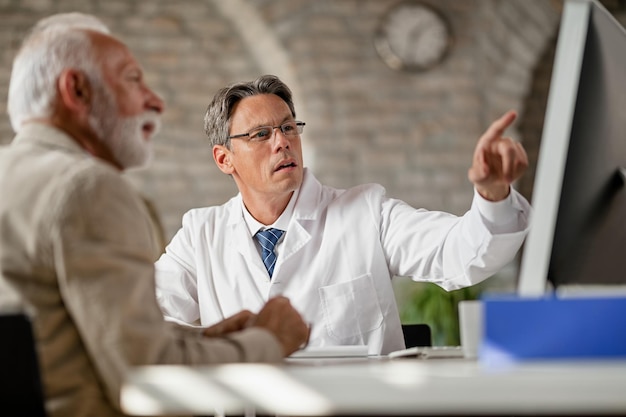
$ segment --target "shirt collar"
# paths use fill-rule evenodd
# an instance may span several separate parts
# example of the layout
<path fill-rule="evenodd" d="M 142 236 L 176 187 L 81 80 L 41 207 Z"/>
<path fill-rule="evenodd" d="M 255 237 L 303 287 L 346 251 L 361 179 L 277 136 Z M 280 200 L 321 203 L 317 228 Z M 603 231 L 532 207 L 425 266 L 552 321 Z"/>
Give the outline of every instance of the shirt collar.
<path fill-rule="evenodd" d="M 265 225 L 256 220 L 249 212 L 245 206 L 241 198 L 241 207 L 244 219 L 251 236 L 254 236 L 260 229 L 275 228 L 286 231 L 288 227 L 293 214 L 295 205 L 300 189 L 300 187 L 294 191 L 286 208 L 276 221 L 270 225 Z"/>

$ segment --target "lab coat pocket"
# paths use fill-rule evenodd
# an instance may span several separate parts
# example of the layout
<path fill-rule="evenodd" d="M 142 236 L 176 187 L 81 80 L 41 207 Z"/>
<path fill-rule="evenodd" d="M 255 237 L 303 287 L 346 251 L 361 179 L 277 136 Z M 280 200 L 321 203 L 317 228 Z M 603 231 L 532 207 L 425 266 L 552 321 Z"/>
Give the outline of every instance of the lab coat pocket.
<path fill-rule="evenodd" d="M 324 320 L 327 331 L 330 336 L 337 339 L 347 339 L 366 334 L 380 327 L 383 320 L 383 316 L 371 275 L 364 275 L 352 280 L 319 288 L 319 293 L 324 313 Z M 362 343 L 361 339 L 350 343 Z"/>

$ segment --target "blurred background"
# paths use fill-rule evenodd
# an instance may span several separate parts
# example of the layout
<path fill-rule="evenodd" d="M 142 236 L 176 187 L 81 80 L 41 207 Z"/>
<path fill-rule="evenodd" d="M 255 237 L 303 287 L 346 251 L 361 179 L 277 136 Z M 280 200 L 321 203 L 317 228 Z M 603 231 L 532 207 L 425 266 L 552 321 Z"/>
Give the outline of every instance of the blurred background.
<path fill-rule="evenodd" d="M 492 121 L 510 108 L 518 111 L 519 118 L 508 134 L 523 143 L 532 162 L 529 170 L 516 187 L 531 201 L 532 185 L 562 5 L 561 0 L 253 0 L 0 0 L 0 144 L 8 144 L 14 137 L 5 110 L 12 60 L 24 35 L 38 19 L 56 12 L 78 11 L 96 14 L 131 48 L 143 66 L 148 84 L 165 99 L 164 128 L 155 141 L 155 160 L 149 168 L 126 174 L 154 206 L 162 222 L 166 242 L 178 231 L 183 213 L 191 208 L 224 203 L 237 192 L 233 181 L 216 169 L 202 123 L 205 108 L 216 91 L 227 84 L 275 73 L 292 88 L 298 119 L 307 122 L 303 137 L 305 163 L 323 183 L 342 188 L 373 181 L 386 186 L 388 195 L 405 200 L 413 206 L 462 214 L 468 209 L 474 191 L 466 178 L 476 140 Z M 474 288 L 446 294 L 437 288 L 397 278 L 395 285 L 403 322 L 430 322 L 435 344 L 458 344 L 456 305 L 459 299 L 475 298 L 483 291 L 513 291 L 518 267 L 516 261 L 497 276 Z M 623 23 L 626 6 L 621 0 L 601 1 Z M 433 45 L 444 45 L 440 60 Z M 381 51 L 397 47 L 395 57 Z M 422 60 L 428 62 L 426 67 L 412 68 Z M 431 24 L 443 25 L 444 30 L 432 30 Z"/>

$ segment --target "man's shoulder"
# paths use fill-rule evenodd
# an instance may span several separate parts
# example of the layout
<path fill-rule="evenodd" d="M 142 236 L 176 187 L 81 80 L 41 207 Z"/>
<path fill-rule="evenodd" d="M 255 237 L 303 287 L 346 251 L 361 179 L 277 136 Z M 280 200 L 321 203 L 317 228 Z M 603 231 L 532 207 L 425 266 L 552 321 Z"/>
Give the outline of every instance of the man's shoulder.
<path fill-rule="evenodd" d="M 344 189 L 340 189 L 327 186 L 323 186 L 323 194 L 332 195 L 334 200 L 344 200 L 363 199 L 380 198 L 386 194 L 386 189 L 381 184 L 373 183 L 366 183 L 357 185 Z"/>
<path fill-rule="evenodd" d="M 183 216 L 184 221 L 195 223 L 204 223 L 208 221 L 213 221 L 221 219 L 230 215 L 231 211 L 236 205 L 238 201 L 238 196 L 235 196 L 222 205 L 200 207 L 189 209 Z"/>
<path fill-rule="evenodd" d="M 309 171 L 306 176 L 299 193 L 298 201 L 295 209 L 297 217 L 307 217 L 316 216 L 323 211 L 333 211 L 338 210 L 345 214 L 346 210 L 354 210 L 358 212 L 362 211 L 364 207 L 379 207 L 384 199 L 385 193 L 385 189 L 381 184 L 370 183 L 357 185 L 347 188 L 338 188 L 334 186 L 320 183 Z"/>
<path fill-rule="evenodd" d="M 25 127 L 14 139 L 12 143 L 3 147 L 1 152 L 11 166 L 12 172 L 16 175 L 26 175 L 34 181 L 40 179 L 50 187 L 58 186 L 63 189 L 73 188 L 73 185 L 89 185 L 95 182 L 102 181 L 112 182 L 117 185 L 125 182 L 125 178 L 113 167 L 107 163 L 95 157 L 90 156 L 65 133 L 52 127 L 34 123 Z"/>
<path fill-rule="evenodd" d="M 347 188 L 340 188 L 327 184 L 323 184 L 308 170 L 301 191 L 307 194 L 312 194 L 319 193 L 322 200 L 334 200 L 348 198 L 366 198 L 376 196 L 383 196 L 386 192 L 385 188 L 380 184 L 376 183 L 367 183 L 351 186 Z"/>
<path fill-rule="evenodd" d="M 13 182 L 4 185 L 15 188 L 13 195 L 23 195 L 28 198 L 28 193 L 22 193 L 21 190 L 40 190 L 40 194 L 50 196 L 51 200 L 59 203 L 72 199 L 84 197 L 89 201 L 94 194 L 102 195 L 106 193 L 105 189 L 125 192 L 133 186 L 115 169 L 106 163 L 83 152 L 76 152 L 63 147 L 45 147 L 38 143 L 25 143 L 18 146 L 7 146 L 0 152 L 0 171 L 13 178 Z M 28 183 L 28 188 L 22 185 Z"/>
<path fill-rule="evenodd" d="M 110 192 L 114 195 L 125 194 L 129 193 L 134 194 L 138 194 L 138 192 L 126 177 L 110 165 L 95 158 L 83 158 L 79 159 L 73 159 L 72 164 L 67 164 L 63 173 L 59 177 L 59 181 L 69 190 L 73 189 L 89 195 L 95 193 L 101 194 Z"/>

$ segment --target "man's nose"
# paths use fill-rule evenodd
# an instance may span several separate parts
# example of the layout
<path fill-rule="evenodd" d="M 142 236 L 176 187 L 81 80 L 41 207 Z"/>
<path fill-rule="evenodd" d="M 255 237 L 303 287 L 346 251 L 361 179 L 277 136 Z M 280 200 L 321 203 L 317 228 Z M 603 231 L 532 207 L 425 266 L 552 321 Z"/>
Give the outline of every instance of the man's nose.
<path fill-rule="evenodd" d="M 146 104 L 149 109 L 155 111 L 160 114 L 165 110 L 165 104 L 162 98 L 153 91 L 146 87 L 147 97 Z"/>
<path fill-rule="evenodd" d="M 289 148 L 290 142 L 289 137 L 283 133 L 282 128 L 279 126 L 275 127 L 273 127 L 273 138 L 274 147 L 279 149 L 284 148 Z"/>

